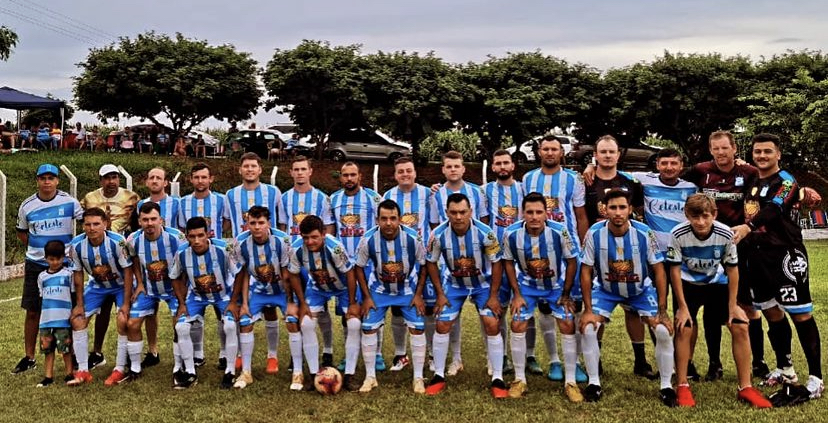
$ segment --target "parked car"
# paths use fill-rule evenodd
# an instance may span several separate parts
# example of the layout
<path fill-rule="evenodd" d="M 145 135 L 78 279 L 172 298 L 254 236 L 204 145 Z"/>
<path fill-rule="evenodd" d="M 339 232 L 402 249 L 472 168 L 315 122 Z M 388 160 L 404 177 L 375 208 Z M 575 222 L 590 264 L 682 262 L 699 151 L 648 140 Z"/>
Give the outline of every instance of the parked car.
<path fill-rule="evenodd" d="M 327 136 L 327 153 L 334 161 L 357 160 L 370 160 L 393 161 L 400 157 L 412 155 L 412 149 L 410 144 L 396 141 L 380 131 L 372 131 L 368 129 L 353 128 L 345 130 L 334 130 Z"/>
<path fill-rule="evenodd" d="M 316 145 L 315 141 L 312 141 L 311 136 L 306 136 L 299 137 L 299 141 L 296 147 L 296 154 L 309 156 L 315 153 L 316 149 Z M 283 124 L 281 125 L 276 125 L 269 127 L 270 130 L 277 133 L 282 141 L 286 142 L 291 138 L 294 133 L 297 133 L 297 129 L 296 125 Z"/>
<path fill-rule="evenodd" d="M 511 154 L 513 161 L 517 164 L 537 162 L 537 157 L 535 157 L 534 143 L 540 144 L 540 141 L 546 136 L 537 136 L 516 146 L 508 147 L 506 150 Z M 559 140 L 564 150 L 565 155 L 569 154 L 572 150 L 572 146 L 578 142 L 574 137 L 559 135 L 555 135 L 555 138 Z"/>
<path fill-rule="evenodd" d="M 628 169 L 655 169 L 656 155 L 661 148 L 649 145 L 639 141 L 622 140 L 624 138 L 618 138 L 620 146 L 619 168 Z M 584 167 L 591 163 L 594 155 L 594 144 L 577 143 L 573 147 L 571 152 L 566 156 L 568 164 Z"/>

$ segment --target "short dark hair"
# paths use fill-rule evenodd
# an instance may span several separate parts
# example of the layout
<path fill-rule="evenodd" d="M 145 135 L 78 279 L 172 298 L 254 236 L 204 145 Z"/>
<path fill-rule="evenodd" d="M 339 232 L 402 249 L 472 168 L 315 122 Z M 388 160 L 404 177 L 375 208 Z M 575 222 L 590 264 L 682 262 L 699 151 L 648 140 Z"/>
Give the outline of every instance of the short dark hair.
<path fill-rule="evenodd" d="M 207 169 L 209 174 L 211 174 L 211 170 L 208 164 L 204 162 L 196 162 L 191 168 L 191 174 L 204 169 Z"/>
<path fill-rule="evenodd" d="M 522 207 L 525 211 L 527 203 L 534 202 L 538 202 L 543 204 L 546 209 L 546 201 L 545 197 L 541 194 L 537 192 L 532 192 L 523 197 L 522 203 Z"/>
<path fill-rule="evenodd" d="M 246 161 L 249 160 L 255 160 L 260 166 L 262 162 L 262 161 L 259 155 L 253 152 L 247 152 L 241 155 L 239 163 L 242 164 Z"/>
<path fill-rule="evenodd" d="M 494 157 L 506 155 L 511 157 L 511 155 L 507 150 L 503 149 L 499 149 L 495 151 L 492 156 L 494 159 Z"/>
<path fill-rule="evenodd" d="M 303 155 L 298 155 L 294 157 L 294 158 L 291 162 L 291 170 L 295 163 L 304 162 L 308 162 L 309 166 L 309 168 L 312 164 L 311 159 Z"/>
<path fill-rule="evenodd" d="M 562 144 L 560 140 L 554 135 L 547 135 L 542 138 L 538 144 L 538 146 L 542 145 L 545 142 L 558 142 L 561 146 L 562 148 Z"/>
<path fill-rule="evenodd" d="M 618 149 L 620 146 L 617 140 L 614 136 L 610 135 L 603 135 L 596 140 L 595 144 L 595 148 L 597 148 L 598 143 L 602 141 L 610 141 L 614 143 Z"/>
<path fill-rule="evenodd" d="M 752 146 L 755 146 L 756 143 L 765 142 L 772 142 L 778 150 L 780 147 L 780 137 L 776 135 L 767 133 L 762 133 L 754 135 L 752 139 Z"/>
<path fill-rule="evenodd" d="M 401 216 L 401 211 L 399 206 L 396 201 L 395 201 L 391 199 L 386 199 L 379 203 L 378 208 L 379 209 L 392 210 L 396 210 L 398 216 Z"/>
<path fill-rule="evenodd" d="M 324 224 L 320 217 L 313 215 L 306 215 L 299 225 L 300 234 L 305 235 L 309 234 L 314 231 L 317 230 L 324 235 L 325 233 L 325 229 Z"/>
<path fill-rule="evenodd" d="M 410 157 L 405 156 L 397 158 L 394 162 L 394 166 L 401 164 L 408 163 L 414 163 L 413 159 Z"/>
<path fill-rule="evenodd" d="M 656 162 L 662 158 L 671 158 L 675 157 L 679 158 L 679 160 L 683 161 L 683 157 L 681 153 L 677 150 L 673 148 L 664 148 L 659 151 L 656 155 Z"/>
<path fill-rule="evenodd" d="M 266 207 L 256 205 L 249 208 L 247 213 L 249 217 L 258 218 L 264 217 L 265 219 L 270 220 L 271 216 L 270 210 Z"/>
<path fill-rule="evenodd" d="M 610 200 L 617 198 L 625 198 L 628 204 L 631 204 L 631 192 L 627 190 L 620 188 L 615 187 L 609 190 L 605 195 L 601 202 L 605 204 L 608 204 Z"/>
<path fill-rule="evenodd" d="M 189 219 L 186 223 L 185 229 L 188 234 L 191 230 L 203 229 L 208 232 L 208 227 L 207 222 L 205 218 L 200 216 L 196 216 Z"/>
<path fill-rule="evenodd" d="M 453 150 L 452 150 L 443 154 L 442 159 L 442 161 L 444 164 L 446 159 L 453 159 L 457 160 L 458 159 L 462 161 L 463 157 L 461 153 Z"/>
<path fill-rule="evenodd" d="M 44 249 L 44 254 L 46 258 L 63 258 L 65 255 L 65 245 L 62 241 L 58 240 L 50 240 L 45 244 Z"/>
<path fill-rule="evenodd" d="M 139 214 L 148 214 L 152 212 L 153 210 L 158 212 L 160 216 L 161 211 L 160 206 L 156 203 L 152 201 L 147 201 L 143 203 L 139 209 Z"/>
<path fill-rule="evenodd" d="M 447 197 L 446 208 L 448 208 L 448 205 L 454 203 L 458 203 L 465 202 L 469 208 L 471 207 L 470 202 L 468 198 L 465 194 L 461 193 L 454 193 L 452 194 L 451 194 Z"/>
<path fill-rule="evenodd" d="M 102 220 L 107 221 L 110 219 L 104 210 L 98 207 L 94 207 L 87 209 L 83 212 L 82 216 L 82 220 L 84 220 L 88 217 L 100 217 Z"/>

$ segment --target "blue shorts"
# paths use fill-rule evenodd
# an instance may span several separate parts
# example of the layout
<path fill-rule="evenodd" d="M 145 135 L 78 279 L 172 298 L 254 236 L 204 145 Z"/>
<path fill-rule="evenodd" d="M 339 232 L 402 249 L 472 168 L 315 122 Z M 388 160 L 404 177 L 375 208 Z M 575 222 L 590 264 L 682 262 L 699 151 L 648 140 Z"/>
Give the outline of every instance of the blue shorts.
<path fill-rule="evenodd" d="M 580 261 L 577 265 L 576 273 L 573 284 L 573 286 L 570 292 L 570 298 L 576 301 L 581 301 L 583 297 L 582 292 L 580 281 L 581 270 Z"/>
<path fill-rule="evenodd" d="M 235 321 L 235 317 L 231 313 L 225 312 L 230 303 L 229 299 L 227 299 L 216 301 L 204 301 L 189 297 L 186 302 L 187 315 L 179 318 L 178 322 L 183 323 L 192 322 L 196 320 L 204 321 L 204 313 L 207 307 L 212 305 L 212 306 L 216 307 L 224 319 Z"/>
<path fill-rule="evenodd" d="M 471 298 L 478 310 L 479 316 L 498 317 L 489 309 L 485 305 L 489 298 L 490 294 L 490 287 L 480 288 L 456 288 L 448 284 L 445 288 L 446 296 L 450 304 L 445 307 L 437 318 L 438 321 L 453 321 L 457 319 L 467 298 Z"/>
<path fill-rule="evenodd" d="M 250 292 L 248 307 L 251 315 L 244 315 L 240 316 L 240 326 L 248 326 L 263 318 L 263 309 L 268 308 L 279 308 L 284 316 L 286 309 L 286 297 L 284 293 L 278 294 L 267 294 Z M 294 316 L 285 316 L 287 323 L 298 323 L 298 319 Z"/>
<path fill-rule="evenodd" d="M 566 320 L 573 320 L 574 316 L 566 312 L 564 308 L 558 305 L 557 302 L 563 292 L 562 288 L 548 290 L 544 289 L 539 289 L 521 284 L 519 286 L 521 294 L 524 299 L 526 306 L 520 310 L 512 310 L 513 321 L 526 321 L 532 318 L 539 301 L 545 301 L 551 310 L 551 315 L 557 319 Z"/>
<path fill-rule="evenodd" d="M 120 308 L 124 302 L 124 286 L 118 286 L 110 288 L 103 288 L 93 285 L 87 284 L 84 290 L 84 304 L 85 314 L 87 318 L 100 312 L 101 307 L 108 297 L 114 297 L 116 306 Z"/>
<path fill-rule="evenodd" d="M 149 296 L 145 293 L 141 293 L 132 304 L 129 317 L 132 318 L 141 318 L 155 314 L 156 309 L 161 301 L 166 302 L 170 311 L 172 316 L 174 316 L 177 310 L 178 306 L 177 298 L 170 296 Z"/>
<path fill-rule="evenodd" d="M 592 308 L 594 313 L 603 316 L 608 320 L 616 306 L 620 304 L 626 309 L 637 312 L 640 316 L 651 317 L 656 315 L 658 310 L 658 298 L 656 288 L 651 285 L 644 288 L 643 292 L 637 295 L 626 298 L 606 291 L 598 287 L 594 287 L 592 291 Z"/>
<path fill-rule="evenodd" d="M 347 289 L 336 291 L 321 291 L 308 287 L 305 293 L 305 299 L 312 313 L 318 313 L 322 311 L 326 308 L 327 302 L 334 297 L 336 301 L 336 315 L 346 315 L 349 304 L 348 291 Z"/>
<path fill-rule="evenodd" d="M 375 330 L 383 326 L 385 319 L 386 313 L 389 307 L 396 306 L 400 308 L 402 315 L 407 326 L 416 330 L 425 330 L 424 316 L 418 314 L 415 307 L 411 306 L 413 295 L 390 295 L 373 292 L 372 297 L 375 305 L 375 309 L 370 310 L 368 314 L 362 321 L 362 329 L 365 331 Z"/>
<path fill-rule="evenodd" d="M 433 306 L 436 302 L 437 296 L 435 291 L 434 286 L 431 282 L 430 278 L 426 278 L 425 286 L 424 286 L 422 295 L 424 301 L 426 305 Z"/>

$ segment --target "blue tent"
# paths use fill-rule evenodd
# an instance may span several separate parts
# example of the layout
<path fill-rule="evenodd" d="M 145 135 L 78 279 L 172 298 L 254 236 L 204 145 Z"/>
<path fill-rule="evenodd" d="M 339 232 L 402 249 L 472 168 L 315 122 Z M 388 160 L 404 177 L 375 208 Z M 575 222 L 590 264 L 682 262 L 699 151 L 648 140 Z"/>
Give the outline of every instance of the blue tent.
<path fill-rule="evenodd" d="M 13 109 L 13 110 L 32 109 L 42 108 L 51 109 L 61 108 L 65 105 L 63 101 L 42 97 L 27 93 L 5 86 L 0 88 L 0 108 Z"/>

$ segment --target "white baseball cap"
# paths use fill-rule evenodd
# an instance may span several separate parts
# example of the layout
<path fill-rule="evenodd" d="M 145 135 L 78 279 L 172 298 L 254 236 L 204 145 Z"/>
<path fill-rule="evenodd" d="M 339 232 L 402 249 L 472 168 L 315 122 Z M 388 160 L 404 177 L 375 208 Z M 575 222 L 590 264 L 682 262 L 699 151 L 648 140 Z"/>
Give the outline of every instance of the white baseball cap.
<path fill-rule="evenodd" d="M 99 176 L 103 177 L 104 176 L 111 173 L 120 173 L 118 169 L 115 165 L 111 164 L 105 164 L 100 168 L 99 172 Z"/>

